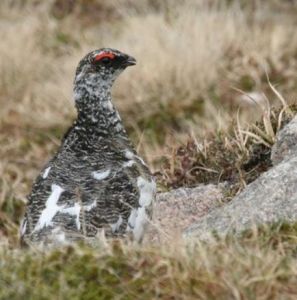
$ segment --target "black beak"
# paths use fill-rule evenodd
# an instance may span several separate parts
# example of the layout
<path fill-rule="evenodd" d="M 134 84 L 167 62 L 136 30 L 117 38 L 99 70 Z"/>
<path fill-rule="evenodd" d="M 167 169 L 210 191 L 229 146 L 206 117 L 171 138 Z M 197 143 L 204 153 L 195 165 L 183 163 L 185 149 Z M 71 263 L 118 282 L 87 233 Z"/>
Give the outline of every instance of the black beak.
<path fill-rule="evenodd" d="M 128 56 L 126 60 L 124 62 L 125 67 L 130 66 L 136 65 L 136 61 L 135 58 L 134 58 L 130 56 Z"/>

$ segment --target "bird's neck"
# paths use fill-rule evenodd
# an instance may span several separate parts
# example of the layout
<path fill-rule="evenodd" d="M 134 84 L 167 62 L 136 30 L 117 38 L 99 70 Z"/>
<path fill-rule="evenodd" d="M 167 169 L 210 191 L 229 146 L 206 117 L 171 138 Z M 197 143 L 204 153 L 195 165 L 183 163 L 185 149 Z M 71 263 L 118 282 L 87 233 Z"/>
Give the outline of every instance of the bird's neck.
<path fill-rule="evenodd" d="M 112 103 L 111 90 L 111 86 L 102 84 L 94 84 L 85 82 L 83 83 L 76 83 L 74 90 L 74 97 L 78 114 L 76 124 L 87 129 L 87 130 L 91 129 L 99 134 L 104 135 L 102 134 L 111 136 L 118 135 L 126 136 L 126 133 L 119 115 Z"/>

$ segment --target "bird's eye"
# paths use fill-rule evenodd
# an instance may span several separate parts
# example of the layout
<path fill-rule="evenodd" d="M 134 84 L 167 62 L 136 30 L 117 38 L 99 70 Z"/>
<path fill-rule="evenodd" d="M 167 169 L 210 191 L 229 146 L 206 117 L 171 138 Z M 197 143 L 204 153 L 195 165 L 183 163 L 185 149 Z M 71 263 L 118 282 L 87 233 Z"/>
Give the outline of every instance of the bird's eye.
<path fill-rule="evenodd" d="M 106 65 L 110 64 L 115 57 L 116 56 L 112 53 L 106 52 L 102 52 L 104 53 L 101 53 L 95 56 L 94 61 L 96 63 L 101 63 L 105 65 Z"/>
<path fill-rule="evenodd" d="M 111 61 L 112 60 L 108 57 L 104 57 L 99 61 L 102 63 L 106 65 L 110 63 Z"/>

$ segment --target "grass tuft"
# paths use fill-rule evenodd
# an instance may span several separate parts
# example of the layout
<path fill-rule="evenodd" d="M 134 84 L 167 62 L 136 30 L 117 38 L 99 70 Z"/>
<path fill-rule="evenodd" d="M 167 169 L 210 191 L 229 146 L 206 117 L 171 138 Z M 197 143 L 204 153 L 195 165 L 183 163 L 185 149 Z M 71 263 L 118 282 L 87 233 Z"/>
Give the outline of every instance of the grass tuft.
<path fill-rule="evenodd" d="M 205 184 L 214 183 L 227 182 L 232 192 L 229 196 L 237 194 L 240 191 L 248 184 L 255 180 L 258 176 L 269 169 L 272 165 L 271 158 L 271 148 L 275 141 L 277 132 L 293 118 L 297 108 L 293 105 L 289 107 L 282 97 L 283 107 L 278 109 L 270 108 L 269 103 L 267 108 L 263 109 L 262 114 L 262 119 L 254 124 L 249 125 L 247 129 L 243 129 L 238 118 L 236 127 L 231 124 L 229 132 L 214 132 L 200 143 L 195 139 L 188 140 L 186 144 L 174 149 L 172 156 L 167 157 L 162 169 L 159 174 L 161 182 L 167 187 L 194 186 L 201 183 Z"/>
<path fill-rule="evenodd" d="M 0 273 L 0 299 L 50 299 L 54 298 L 65 299 L 92 299 L 96 298 L 105 299 L 129 299 L 133 298 L 150 299 L 226 299 L 236 298 L 239 294 L 242 299 L 251 299 L 260 295 L 265 299 L 278 299 L 282 297 L 293 299 L 297 292 L 296 285 L 297 266 L 295 261 L 297 232 L 295 225 L 276 225 L 246 232 L 239 238 L 228 236 L 226 240 L 215 240 L 212 245 L 203 243 L 178 244 L 174 247 L 167 245 L 155 247 L 142 247 L 117 241 L 100 246 L 94 249 L 83 245 L 72 246 L 44 252 L 36 249 L 33 256 L 32 251 L 16 249 L 12 251 L 4 248 L 0 251 L 1 264 Z"/>

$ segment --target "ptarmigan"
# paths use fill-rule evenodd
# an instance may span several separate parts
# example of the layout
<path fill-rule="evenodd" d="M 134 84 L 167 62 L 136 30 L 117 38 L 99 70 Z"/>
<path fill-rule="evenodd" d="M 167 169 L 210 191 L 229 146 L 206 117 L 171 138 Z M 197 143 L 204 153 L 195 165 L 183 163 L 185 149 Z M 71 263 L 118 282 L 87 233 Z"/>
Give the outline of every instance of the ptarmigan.
<path fill-rule="evenodd" d="M 83 239 L 93 239 L 102 234 L 113 237 L 130 235 L 137 241 L 141 241 L 152 213 L 152 207 L 156 191 L 156 185 L 148 168 L 144 162 L 137 154 L 131 143 L 123 126 L 119 115 L 111 101 L 111 88 L 116 78 L 125 68 L 136 64 L 135 59 L 117 50 L 105 48 L 89 52 L 80 62 L 77 68 L 74 83 L 74 97 L 76 108 L 78 112 L 77 118 L 62 140 L 62 144 L 54 157 L 49 161 L 35 181 L 31 193 L 28 197 L 28 203 L 24 218 L 21 225 L 21 238 L 24 243 L 41 242 L 46 244 L 54 242 L 60 243 Z"/>

